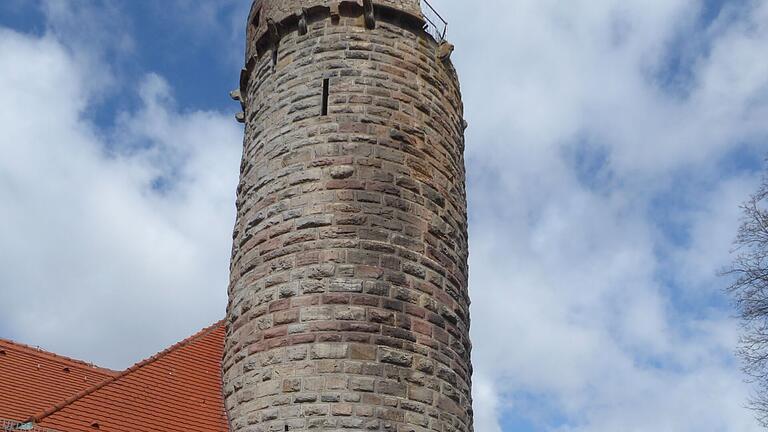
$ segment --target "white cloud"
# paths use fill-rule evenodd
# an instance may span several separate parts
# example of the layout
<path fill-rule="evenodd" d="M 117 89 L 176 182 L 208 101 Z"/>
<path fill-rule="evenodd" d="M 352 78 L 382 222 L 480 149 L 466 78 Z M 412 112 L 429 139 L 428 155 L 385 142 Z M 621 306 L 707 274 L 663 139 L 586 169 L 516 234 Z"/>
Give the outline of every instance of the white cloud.
<path fill-rule="evenodd" d="M 450 33 L 462 82 L 470 127 L 467 141 L 471 224 L 471 284 L 475 367 L 481 380 L 492 377 L 494 384 L 475 386 L 483 402 L 503 410 L 476 409 L 480 431 L 500 426 L 505 413 L 527 418 L 543 430 L 582 431 L 739 431 L 758 430 L 751 413 L 743 408 L 749 391 L 732 356 L 738 331 L 715 274 L 728 260 L 728 248 L 738 220 L 738 204 L 756 184 L 753 173 L 727 173 L 720 162 L 736 149 L 746 159 L 753 158 L 767 137 L 768 79 L 763 51 L 768 42 L 764 16 L 768 9 L 764 1 L 726 7 L 710 27 L 702 27 L 703 2 L 689 0 L 638 2 L 605 0 L 568 2 L 521 0 L 480 7 L 473 3 L 444 1 L 438 6 L 453 20 Z M 669 228 L 679 235 L 690 234 L 691 242 L 670 238 Z M 683 55 L 683 63 L 669 68 L 669 59 Z M 592 163 L 579 166 L 579 156 Z"/>
<path fill-rule="evenodd" d="M 682 286 L 693 291 L 693 295 L 704 286 L 713 282 L 712 274 L 705 271 L 717 272 L 727 266 L 731 257 L 729 253 L 733 246 L 741 216 L 740 205 L 758 189 L 760 175 L 745 175 L 721 180 L 715 189 L 701 193 L 704 198 L 699 206 L 688 216 L 690 221 L 689 228 L 690 245 L 683 249 L 674 249 L 671 263 L 676 269 L 676 274 Z"/>
<path fill-rule="evenodd" d="M 234 198 L 240 154 L 241 132 L 230 116 L 209 112 L 180 113 L 174 106 L 168 85 L 158 76 L 148 75 L 138 92 L 143 105 L 135 112 L 122 113 L 114 132 L 101 131 L 82 117 L 93 101 L 89 69 L 52 37 L 34 38 L 3 30 L 0 34 L 0 89 L 0 124 L 4 137 L 0 142 L 0 201 L 7 203 L 0 217 L 0 237 L 5 245 L 0 252 L 0 302 L 3 306 L 2 322 L 17 339 L 114 367 L 123 367 L 184 337 L 196 327 L 206 326 L 224 315 L 231 232 L 234 220 Z"/>

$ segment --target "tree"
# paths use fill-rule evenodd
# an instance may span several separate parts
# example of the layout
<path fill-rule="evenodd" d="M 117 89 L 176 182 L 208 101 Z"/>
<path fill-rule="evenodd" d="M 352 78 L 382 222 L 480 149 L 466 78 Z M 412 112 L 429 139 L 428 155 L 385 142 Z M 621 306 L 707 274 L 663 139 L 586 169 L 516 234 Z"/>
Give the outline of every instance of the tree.
<path fill-rule="evenodd" d="M 743 370 L 757 389 L 750 401 L 750 406 L 756 413 L 758 419 L 764 427 L 768 427 L 768 178 L 764 177 L 759 189 L 741 206 L 743 214 L 735 242 L 734 259 L 732 264 L 724 273 L 732 277 L 732 282 L 728 289 L 733 298 L 743 329 L 737 353 L 742 360 Z"/>

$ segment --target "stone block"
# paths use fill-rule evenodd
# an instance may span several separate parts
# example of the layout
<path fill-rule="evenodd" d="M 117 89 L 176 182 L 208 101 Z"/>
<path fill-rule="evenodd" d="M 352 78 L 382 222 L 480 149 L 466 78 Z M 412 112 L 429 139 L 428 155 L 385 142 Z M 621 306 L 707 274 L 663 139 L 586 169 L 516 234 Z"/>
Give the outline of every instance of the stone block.
<path fill-rule="evenodd" d="M 403 351 L 393 349 L 385 347 L 379 347 L 379 359 L 382 363 L 386 363 L 406 367 L 410 367 L 413 362 L 413 356 L 410 354 Z"/>
<path fill-rule="evenodd" d="M 346 358 L 348 354 L 349 346 L 346 344 L 319 343 L 312 346 L 311 353 L 311 359 L 339 359 Z"/>

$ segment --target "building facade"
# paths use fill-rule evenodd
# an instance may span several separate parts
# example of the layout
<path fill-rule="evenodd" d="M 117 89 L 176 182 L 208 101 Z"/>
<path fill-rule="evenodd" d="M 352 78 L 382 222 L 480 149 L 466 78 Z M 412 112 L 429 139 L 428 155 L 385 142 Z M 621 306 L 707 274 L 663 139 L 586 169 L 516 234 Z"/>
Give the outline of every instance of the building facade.
<path fill-rule="evenodd" d="M 239 88 L 232 95 L 242 103 L 245 134 L 232 258 L 223 371 L 224 402 L 232 431 L 334 430 L 409 431 L 472 431 L 469 315 L 463 109 L 457 75 L 450 60 L 451 46 L 429 29 L 418 0 L 256 0 L 248 19 L 246 61 Z"/>

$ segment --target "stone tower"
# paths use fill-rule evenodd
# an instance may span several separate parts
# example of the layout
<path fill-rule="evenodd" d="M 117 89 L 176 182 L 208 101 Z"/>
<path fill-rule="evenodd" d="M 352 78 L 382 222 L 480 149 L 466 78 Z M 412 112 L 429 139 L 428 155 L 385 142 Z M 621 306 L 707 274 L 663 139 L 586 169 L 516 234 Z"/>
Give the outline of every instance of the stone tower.
<path fill-rule="evenodd" d="M 457 76 L 450 60 L 451 46 L 428 33 L 419 0 L 256 0 L 248 19 L 246 63 L 239 88 L 231 95 L 244 106 L 237 118 L 246 125 L 229 288 L 228 327 L 223 370 L 226 406 L 233 431 L 281 431 L 344 430 L 409 432 L 413 431 L 472 432 L 469 302 L 467 290 L 467 231 L 462 104 Z"/>

